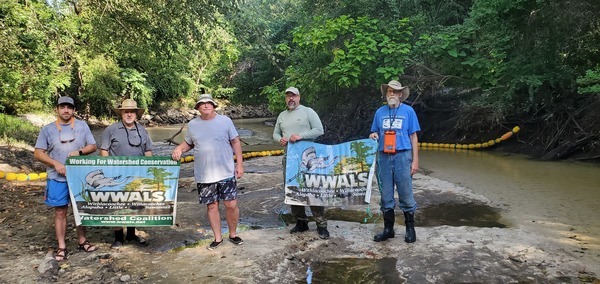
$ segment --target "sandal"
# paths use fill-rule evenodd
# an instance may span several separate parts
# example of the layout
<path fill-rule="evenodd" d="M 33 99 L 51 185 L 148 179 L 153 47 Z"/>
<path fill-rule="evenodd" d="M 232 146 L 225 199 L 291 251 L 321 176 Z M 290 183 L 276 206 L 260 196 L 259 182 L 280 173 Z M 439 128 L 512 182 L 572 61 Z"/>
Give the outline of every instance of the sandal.
<path fill-rule="evenodd" d="M 78 250 L 81 251 L 88 252 L 92 252 L 98 249 L 97 248 L 97 247 L 86 240 L 85 242 L 78 245 Z"/>
<path fill-rule="evenodd" d="M 54 259 L 57 261 L 63 261 L 67 260 L 67 258 L 68 252 L 66 248 L 58 248 L 55 252 Z"/>

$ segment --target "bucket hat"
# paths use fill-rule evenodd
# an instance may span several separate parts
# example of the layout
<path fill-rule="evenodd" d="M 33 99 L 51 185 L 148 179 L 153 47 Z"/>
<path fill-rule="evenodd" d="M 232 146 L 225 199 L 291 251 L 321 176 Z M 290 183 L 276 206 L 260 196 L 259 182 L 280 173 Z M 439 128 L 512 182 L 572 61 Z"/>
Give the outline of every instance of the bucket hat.
<path fill-rule="evenodd" d="M 398 91 L 402 91 L 402 94 L 399 100 L 401 102 L 405 101 L 408 97 L 410 92 L 408 87 L 406 86 L 402 86 L 402 85 L 399 81 L 393 80 L 387 84 L 383 84 L 380 86 L 381 92 L 384 98 L 386 97 L 388 88 L 391 88 Z"/>
<path fill-rule="evenodd" d="M 197 110 L 199 106 L 200 102 L 201 103 L 209 102 L 212 103 L 215 108 L 219 106 L 218 105 L 214 99 L 213 99 L 211 94 L 203 94 L 201 95 L 200 95 L 198 100 L 194 108 L 195 109 Z"/>

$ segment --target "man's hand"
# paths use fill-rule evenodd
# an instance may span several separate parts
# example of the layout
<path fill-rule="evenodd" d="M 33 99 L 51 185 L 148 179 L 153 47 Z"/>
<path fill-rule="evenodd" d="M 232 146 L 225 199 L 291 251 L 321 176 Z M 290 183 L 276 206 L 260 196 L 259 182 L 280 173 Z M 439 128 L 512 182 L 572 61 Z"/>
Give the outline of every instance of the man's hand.
<path fill-rule="evenodd" d="M 242 164 L 241 163 L 236 165 L 235 175 L 237 179 L 238 179 L 242 177 L 244 173 L 244 169 Z"/>
<path fill-rule="evenodd" d="M 379 137 L 377 132 L 374 132 L 370 134 L 369 137 L 374 140 L 378 140 Z"/>
<path fill-rule="evenodd" d="M 176 147 L 173 151 L 172 154 L 172 159 L 176 161 L 179 161 L 181 157 L 182 153 L 182 150 Z"/>
<path fill-rule="evenodd" d="M 280 145 L 285 147 L 287 145 L 288 141 L 287 139 L 282 137 L 279 142 L 280 142 Z"/>
<path fill-rule="evenodd" d="M 54 165 L 55 170 L 61 175 L 64 176 L 66 176 L 66 168 L 63 164 L 56 162 Z"/>
<path fill-rule="evenodd" d="M 294 134 L 290 136 L 290 141 L 293 142 L 299 141 L 303 139 L 302 138 L 301 136 L 297 134 Z"/>

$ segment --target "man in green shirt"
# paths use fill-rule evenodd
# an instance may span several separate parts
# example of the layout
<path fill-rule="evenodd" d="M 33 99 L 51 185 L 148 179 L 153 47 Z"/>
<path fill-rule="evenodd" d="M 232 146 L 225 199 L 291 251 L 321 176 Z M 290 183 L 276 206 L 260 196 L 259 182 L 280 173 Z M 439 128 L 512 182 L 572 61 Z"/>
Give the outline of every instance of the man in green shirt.
<path fill-rule="evenodd" d="M 324 133 L 323 127 L 320 119 L 318 115 L 313 109 L 304 106 L 300 104 L 300 93 L 298 89 L 294 87 L 289 87 L 285 92 L 285 96 L 286 104 L 288 109 L 280 113 L 276 122 L 273 134 L 273 139 L 277 142 L 279 142 L 281 146 L 286 147 L 288 143 L 294 143 L 301 140 L 313 141 Z M 325 210 L 323 206 L 309 206 L 317 224 L 317 229 L 320 238 L 325 239 L 329 238 L 329 233 L 327 229 L 327 221 L 325 217 Z M 308 219 L 306 215 L 304 206 L 291 205 L 291 212 L 296 221 L 295 227 L 291 229 L 291 233 L 308 231 Z M 284 183 L 285 181 L 285 155 L 284 157 Z"/>

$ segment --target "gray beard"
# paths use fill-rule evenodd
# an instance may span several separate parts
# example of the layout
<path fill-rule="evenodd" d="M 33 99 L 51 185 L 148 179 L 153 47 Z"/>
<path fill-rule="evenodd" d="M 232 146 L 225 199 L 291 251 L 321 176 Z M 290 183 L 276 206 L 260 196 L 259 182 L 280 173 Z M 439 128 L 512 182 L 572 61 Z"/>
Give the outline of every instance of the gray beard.
<path fill-rule="evenodd" d="M 390 97 L 392 98 L 387 98 L 387 102 L 390 107 L 397 107 L 399 103 L 399 100 L 395 97 Z"/>

